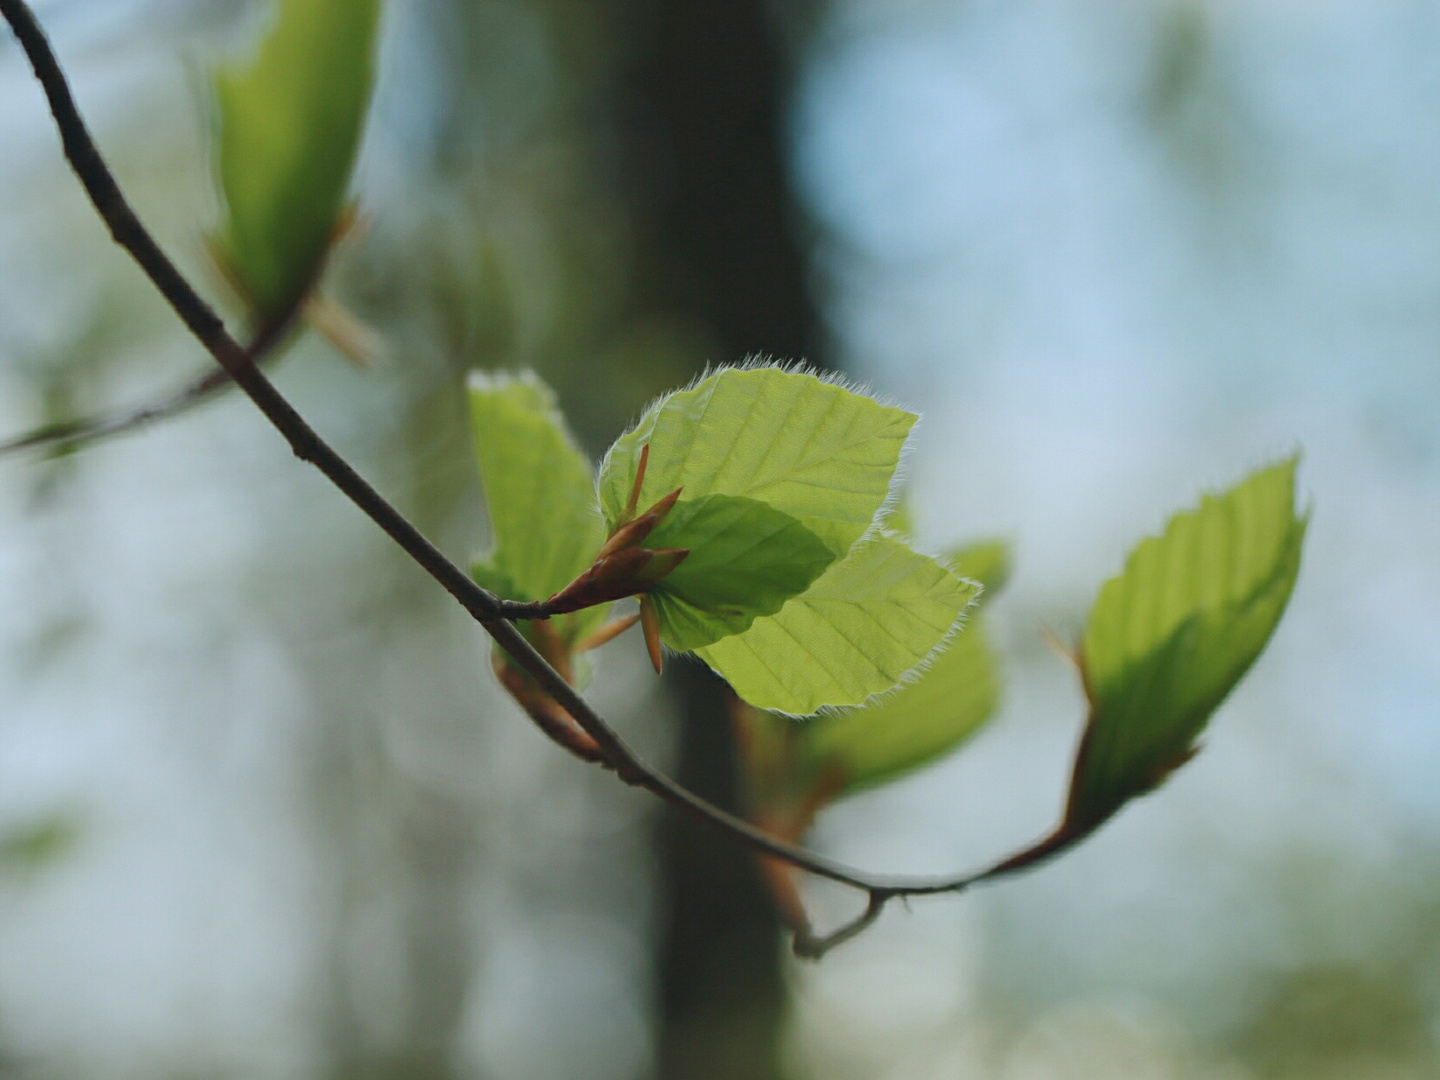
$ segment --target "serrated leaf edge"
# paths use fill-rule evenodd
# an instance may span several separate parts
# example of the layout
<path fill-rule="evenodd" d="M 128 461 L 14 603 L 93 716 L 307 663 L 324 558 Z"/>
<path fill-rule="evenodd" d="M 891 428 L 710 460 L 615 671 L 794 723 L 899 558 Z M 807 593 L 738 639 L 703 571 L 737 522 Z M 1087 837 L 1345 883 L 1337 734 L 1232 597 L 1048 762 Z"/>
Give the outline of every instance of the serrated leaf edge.
<path fill-rule="evenodd" d="M 708 362 L 688 383 L 655 396 L 641 408 L 607 450 L 595 470 L 596 502 L 604 516 L 603 501 L 600 497 L 599 483 L 609 468 L 615 446 L 638 429 L 643 420 L 675 395 L 694 390 L 708 378 L 726 371 L 778 370 L 786 374 L 808 375 L 824 383 L 870 399 L 880 405 L 912 413 L 916 419 L 901 447 L 886 495 L 872 517 L 870 524 L 848 551 L 853 551 L 856 545 L 886 534 L 884 523 L 899 502 L 908 483 L 916 433 L 924 423 L 924 414 L 907 406 L 891 396 L 875 392 L 869 384 L 837 371 L 817 367 L 802 359 L 782 360 L 756 353 L 748 356 L 738 364 Z M 944 566 L 944 561 L 931 555 Z"/>
<path fill-rule="evenodd" d="M 941 655 L 949 649 L 955 638 L 978 610 L 978 598 L 984 587 L 976 581 L 956 575 L 942 558 L 911 548 L 918 554 L 925 555 L 957 579 L 961 584 L 971 586 L 975 591 L 942 637 L 915 666 L 905 671 L 897 682 L 886 689 L 870 695 L 863 701 L 849 705 L 824 705 L 810 713 L 795 713 L 780 709 L 766 708 L 762 711 L 793 720 L 802 721 L 833 715 L 845 714 L 874 705 L 919 680 Z M 693 651 L 674 655 L 692 658 L 696 662 L 705 664 Z M 803 592 L 793 599 L 804 597 Z"/>

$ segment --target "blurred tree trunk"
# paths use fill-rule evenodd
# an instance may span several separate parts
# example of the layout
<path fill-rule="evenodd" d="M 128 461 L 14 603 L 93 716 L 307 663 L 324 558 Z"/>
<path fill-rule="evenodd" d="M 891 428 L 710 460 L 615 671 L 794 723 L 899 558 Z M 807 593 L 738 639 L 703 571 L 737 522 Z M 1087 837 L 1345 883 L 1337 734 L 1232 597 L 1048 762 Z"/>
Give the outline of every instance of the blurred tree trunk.
<path fill-rule="evenodd" d="M 787 60 L 763 0 L 668 0 L 638 4 L 634 57 L 621 93 L 636 244 L 633 299 L 637 309 L 694 323 L 720 350 L 709 360 L 733 362 L 753 353 L 792 359 L 810 355 L 817 319 L 808 291 L 786 170 L 783 119 L 788 87 Z M 783 1008 L 778 925 L 748 853 L 685 816 L 668 811 L 660 829 L 662 908 L 667 918 L 660 961 L 661 1021 L 658 1074 L 667 1080 L 766 1080 L 780 1075 L 776 1041 Z M 683 703 L 678 770 L 681 782 L 722 805 L 734 806 L 733 757 L 723 682 L 696 663 L 673 664 L 669 680 Z"/>

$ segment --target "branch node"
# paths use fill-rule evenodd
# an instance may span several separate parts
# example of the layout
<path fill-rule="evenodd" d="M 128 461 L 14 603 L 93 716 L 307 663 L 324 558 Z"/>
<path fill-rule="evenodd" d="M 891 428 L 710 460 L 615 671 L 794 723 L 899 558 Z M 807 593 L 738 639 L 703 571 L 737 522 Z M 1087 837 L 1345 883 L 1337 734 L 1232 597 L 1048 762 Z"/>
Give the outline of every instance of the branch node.
<path fill-rule="evenodd" d="M 791 950 L 800 959 L 819 960 L 831 950 L 855 937 L 877 921 L 888 901 L 898 895 L 904 895 L 900 889 L 878 888 L 869 888 L 867 906 L 859 916 L 827 935 L 815 936 L 807 927 L 796 928 Z"/>

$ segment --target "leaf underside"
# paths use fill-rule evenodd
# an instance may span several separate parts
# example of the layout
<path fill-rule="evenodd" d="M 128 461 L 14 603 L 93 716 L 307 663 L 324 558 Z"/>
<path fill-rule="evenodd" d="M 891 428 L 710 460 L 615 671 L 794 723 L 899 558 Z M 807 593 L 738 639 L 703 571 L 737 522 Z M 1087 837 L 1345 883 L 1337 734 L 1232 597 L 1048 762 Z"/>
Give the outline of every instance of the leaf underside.
<path fill-rule="evenodd" d="M 891 689 L 925 660 L 948 635 L 976 594 L 976 587 L 896 540 L 882 537 L 863 541 L 773 616 L 757 619 L 749 630 L 699 649 L 697 654 L 726 679 L 742 699 L 758 707 L 802 716 L 829 706 L 858 705 L 875 694 Z"/>
<path fill-rule="evenodd" d="M 649 591 L 659 616 L 662 640 L 674 650 L 689 651 L 745 630 L 759 617 L 777 613 L 786 601 L 804 591 L 837 557 L 823 542 L 795 518 L 761 502 L 746 498 L 712 494 L 697 499 L 679 501 L 647 540 L 646 547 L 690 549 L 690 556 Z"/>

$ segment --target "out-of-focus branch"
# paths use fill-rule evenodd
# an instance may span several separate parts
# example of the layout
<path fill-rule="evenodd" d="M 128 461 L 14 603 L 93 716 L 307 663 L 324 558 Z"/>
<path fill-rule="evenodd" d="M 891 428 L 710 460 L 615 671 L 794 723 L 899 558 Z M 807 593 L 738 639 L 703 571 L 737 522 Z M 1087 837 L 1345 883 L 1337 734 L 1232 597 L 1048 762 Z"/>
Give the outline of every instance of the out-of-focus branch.
<path fill-rule="evenodd" d="M 60 450 L 122 434 L 175 415 L 212 398 L 232 382 L 224 371 L 207 370 L 202 376 L 193 380 L 180 390 L 143 406 L 118 413 L 50 423 L 0 443 L 0 457 L 33 449 L 52 448 Z"/>
<path fill-rule="evenodd" d="M 119 435 L 186 411 L 211 399 L 234 384 L 230 373 L 223 368 L 219 370 L 210 369 L 181 389 L 164 398 L 130 410 L 107 415 L 52 423 L 0 443 L 0 457 L 25 450 L 49 447 L 65 449 Z M 274 322 L 254 339 L 244 352 L 252 365 L 261 365 L 278 356 L 278 351 L 293 331 L 300 305 L 296 309 Z"/>

